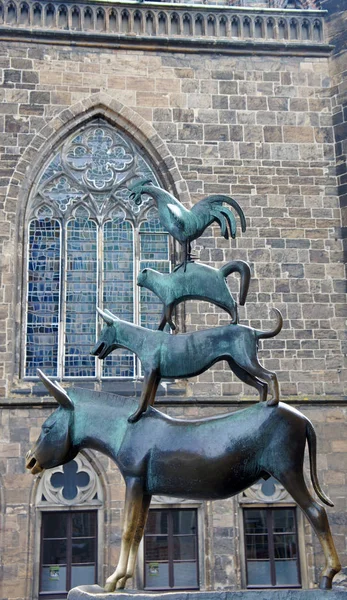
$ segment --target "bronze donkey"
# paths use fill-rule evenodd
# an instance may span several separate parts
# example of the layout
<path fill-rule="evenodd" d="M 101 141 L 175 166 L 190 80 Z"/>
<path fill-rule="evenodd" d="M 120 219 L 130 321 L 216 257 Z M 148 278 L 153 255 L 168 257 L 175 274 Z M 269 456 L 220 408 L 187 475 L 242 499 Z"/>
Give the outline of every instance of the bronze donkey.
<path fill-rule="evenodd" d="M 139 406 L 136 412 L 129 418 L 129 422 L 136 422 L 149 405 L 153 405 L 157 389 L 162 378 L 174 379 L 191 377 L 201 374 L 217 362 L 223 360 L 227 361 L 231 370 L 244 382 L 256 388 L 259 392 L 261 401 L 266 401 L 268 388 L 272 396 L 266 403 L 271 406 L 279 403 L 279 387 L 276 374 L 262 367 L 258 361 L 257 352 L 259 339 L 274 337 L 282 329 L 283 320 L 280 313 L 276 308 L 277 324 L 273 330 L 264 332 L 239 324 L 230 325 L 178 335 L 172 335 L 163 331 L 153 330 L 141 327 L 120 319 L 107 310 L 98 310 L 106 324 L 91 354 L 102 360 L 117 348 L 125 348 L 135 353 L 140 359 L 144 373 L 144 384 Z"/>
<path fill-rule="evenodd" d="M 152 494 L 161 494 L 192 499 L 211 500 L 227 498 L 239 493 L 263 477 L 273 476 L 283 485 L 306 515 L 319 538 L 327 563 L 320 578 L 320 589 L 331 589 L 333 577 L 341 568 L 332 537 L 325 509 L 311 497 L 304 480 L 303 469 L 305 446 L 308 441 L 311 481 L 320 500 L 331 507 L 331 502 L 320 488 L 316 466 L 316 436 L 311 422 L 296 409 L 281 402 L 270 410 L 264 403 L 258 403 L 246 409 L 209 418 L 190 421 L 173 419 L 150 407 L 137 424 L 129 425 L 128 419 L 136 404 L 136 400 L 72 387 L 69 393 L 40 373 L 41 379 L 60 405 L 43 424 L 40 436 L 27 456 L 27 467 L 34 475 L 43 469 L 55 467 L 73 459 L 82 448 L 91 448 L 107 455 L 117 464 L 125 481 L 126 489 L 122 538 L 120 557 L 116 570 L 107 580 L 105 590 L 109 592 L 117 588 L 124 588 L 127 579 L 133 576 L 139 544 L 142 538 Z"/>

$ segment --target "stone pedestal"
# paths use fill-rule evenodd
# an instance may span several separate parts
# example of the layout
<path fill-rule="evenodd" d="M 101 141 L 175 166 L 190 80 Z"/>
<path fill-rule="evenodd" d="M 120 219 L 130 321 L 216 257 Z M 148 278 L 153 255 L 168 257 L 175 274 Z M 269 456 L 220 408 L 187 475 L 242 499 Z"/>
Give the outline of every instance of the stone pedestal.
<path fill-rule="evenodd" d="M 110 593 L 105 593 L 103 589 L 97 585 L 87 585 L 74 588 L 68 593 L 68 600 L 153 600 L 153 597 L 158 600 L 347 600 L 347 590 L 327 590 L 327 591 L 315 589 L 307 590 L 257 590 L 198 592 L 181 591 L 165 592 L 150 592 L 138 590 L 127 590 Z"/>

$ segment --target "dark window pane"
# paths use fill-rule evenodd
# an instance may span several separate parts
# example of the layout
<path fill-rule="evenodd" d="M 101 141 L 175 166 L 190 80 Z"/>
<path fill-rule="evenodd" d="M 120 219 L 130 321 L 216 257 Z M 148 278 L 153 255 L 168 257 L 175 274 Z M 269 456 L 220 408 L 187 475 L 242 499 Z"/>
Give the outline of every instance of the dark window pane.
<path fill-rule="evenodd" d="M 187 536 L 175 536 L 173 539 L 173 554 L 174 560 L 190 560 L 195 559 L 196 555 L 196 540 L 195 536 L 185 535 Z"/>
<path fill-rule="evenodd" d="M 146 561 L 150 561 L 161 560 L 165 561 L 168 560 L 168 536 L 151 536 L 146 539 Z"/>
<path fill-rule="evenodd" d="M 74 538 L 79 537 L 95 537 L 96 533 L 96 518 L 95 513 L 83 513 L 77 512 L 72 515 L 72 535 Z"/>
<path fill-rule="evenodd" d="M 67 534 L 67 513 L 43 513 L 42 517 L 43 535 L 44 538 L 65 538 Z"/>
<path fill-rule="evenodd" d="M 51 565 L 66 564 L 66 548 L 67 544 L 66 540 L 43 540 L 43 564 L 47 565 Z"/>
<path fill-rule="evenodd" d="M 262 533 L 267 532 L 266 511 L 262 510 L 247 509 L 244 511 L 245 515 L 245 533 Z"/>
<path fill-rule="evenodd" d="M 72 563 L 88 563 L 95 562 L 95 538 L 89 539 L 77 538 L 79 539 L 73 539 L 72 544 Z"/>
<path fill-rule="evenodd" d="M 273 511 L 274 527 L 274 532 L 295 532 L 295 522 L 294 513 L 293 509 L 277 509 Z"/>
<path fill-rule="evenodd" d="M 177 587 L 186 587 L 186 588 L 198 586 L 197 573 L 197 562 L 183 562 L 181 563 L 174 563 L 174 586 Z"/>
<path fill-rule="evenodd" d="M 66 566 L 61 566 L 52 565 L 50 566 L 43 566 L 41 570 L 41 582 L 40 591 L 45 592 L 51 592 L 66 591 Z"/>
<path fill-rule="evenodd" d="M 145 567 L 146 569 L 146 587 L 152 588 L 156 588 L 161 589 L 169 587 L 169 567 L 167 562 L 160 563 L 156 562 L 148 562 Z"/>
<path fill-rule="evenodd" d="M 295 535 L 289 534 L 285 534 L 281 535 L 277 533 L 274 537 L 274 550 L 275 558 L 297 558 L 297 552 L 296 539 Z"/>
<path fill-rule="evenodd" d="M 71 586 L 72 588 L 76 587 L 80 585 L 85 585 L 92 584 L 96 583 L 95 578 L 95 565 L 88 565 L 84 566 L 73 566 L 71 570 Z"/>
<path fill-rule="evenodd" d="M 271 585 L 271 580 L 270 561 L 255 561 L 253 562 L 248 562 L 247 565 L 248 585 Z"/>
<path fill-rule="evenodd" d="M 254 536 L 250 535 L 246 535 L 246 555 L 248 559 L 260 559 L 269 558 L 268 541 L 268 535 L 258 535 Z"/>
<path fill-rule="evenodd" d="M 196 510 L 186 510 L 178 511 L 178 510 L 172 513 L 173 523 L 173 534 L 196 534 Z"/>
<path fill-rule="evenodd" d="M 298 572 L 298 565 L 296 560 L 275 560 L 276 578 L 276 585 L 295 585 L 299 583 Z"/>
<path fill-rule="evenodd" d="M 146 527 L 146 533 L 153 534 L 157 534 L 161 533 L 166 535 L 168 531 L 168 511 L 164 510 L 150 510 L 148 516 Z"/>

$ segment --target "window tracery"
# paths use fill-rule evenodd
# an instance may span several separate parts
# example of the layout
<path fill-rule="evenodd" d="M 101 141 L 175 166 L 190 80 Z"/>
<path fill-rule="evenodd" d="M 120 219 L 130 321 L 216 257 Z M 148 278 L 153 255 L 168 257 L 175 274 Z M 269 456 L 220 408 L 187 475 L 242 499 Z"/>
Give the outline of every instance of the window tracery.
<path fill-rule="evenodd" d="M 155 185 L 159 183 L 153 168 L 130 138 L 101 119 L 96 119 L 70 136 L 58 149 L 45 166 L 32 193 L 29 212 L 25 372 L 25 376 L 36 377 L 37 368 L 42 368 L 47 375 L 65 377 L 135 377 L 140 375 L 140 366 L 135 356 L 125 350 L 110 356 L 101 364 L 89 355 L 95 342 L 97 330 L 96 306 L 109 309 L 119 317 L 152 328 L 156 327 L 160 317 L 161 307 L 155 296 L 147 290 L 139 291 L 135 283 L 139 270 L 150 266 L 164 272 L 170 271 L 169 237 L 162 227 L 150 197 L 143 195 L 139 202 L 134 202 L 128 187 L 138 179 L 151 179 Z"/>

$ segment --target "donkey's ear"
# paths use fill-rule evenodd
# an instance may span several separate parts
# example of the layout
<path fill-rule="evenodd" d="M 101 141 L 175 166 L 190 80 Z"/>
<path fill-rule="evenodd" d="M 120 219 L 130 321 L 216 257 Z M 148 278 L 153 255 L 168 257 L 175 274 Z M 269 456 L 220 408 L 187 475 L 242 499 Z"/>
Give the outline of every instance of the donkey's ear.
<path fill-rule="evenodd" d="M 54 382 L 49 379 L 39 368 L 37 371 L 38 375 L 45 386 L 50 393 L 57 401 L 61 406 L 70 410 L 73 410 L 74 406 L 70 398 L 62 386 L 58 382 Z"/>
<path fill-rule="evenodd" d="M 104 312 L 109 315 L 112 319 L 116 320 L 120 320 L 120 318 L 113 314 L 110 310 L 106 309 L 105 308 Z"/>
<path fill-rule="evenodd" d="M 112 325 L 119 319 L 109 311 L 107 309 L 104 311 L 102 310 L 98 307 L 96 307 L 97 311 L 106 323 L 108 325 Z"/>

